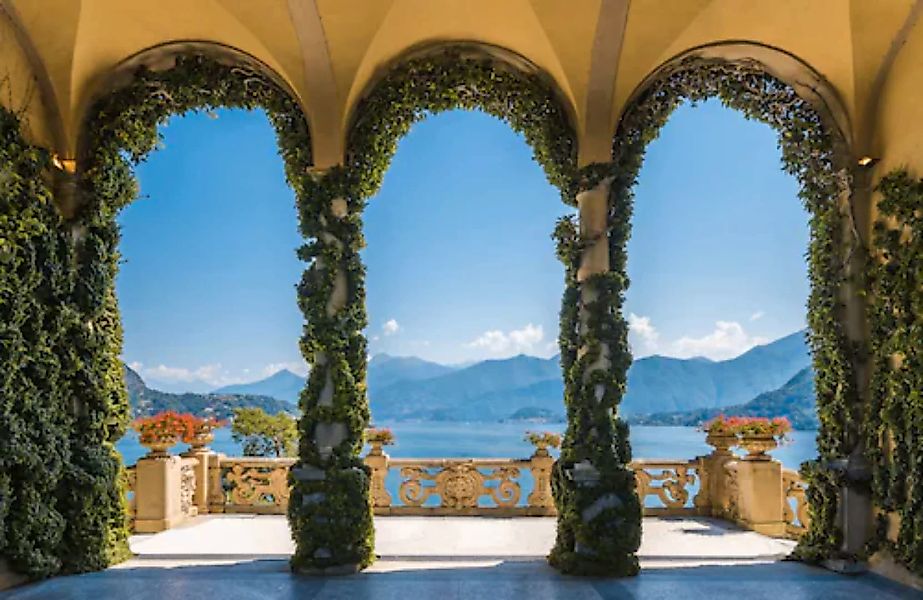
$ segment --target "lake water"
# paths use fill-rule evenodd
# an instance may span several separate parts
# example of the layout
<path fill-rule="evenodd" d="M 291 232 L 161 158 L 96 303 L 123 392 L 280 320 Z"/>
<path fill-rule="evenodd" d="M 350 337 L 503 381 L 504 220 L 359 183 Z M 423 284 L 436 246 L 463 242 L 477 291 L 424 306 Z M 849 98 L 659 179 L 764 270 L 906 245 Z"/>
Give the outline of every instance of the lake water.
<path fill-rule="evenodd" d="M 389 455 L 396 458 L 526 458 L 532 454 L 532 446 L 523 440 L 524 433 L 530 430 L 563 432 L 565 424 L 488 423 L 430 422 L 379 422 L 376 426 L 390 428 L 395 435 L 396 444 L 385 449 Z M 634 458 L 664 458 L 687 459 L 708 453 L 712 450 L 705 442 L 705 433 L 691 427 L 633 426 L 630 431 Z M 815 431 L 793 431 L 790 442 L 770 453 L 788 468 L 797 469 L 801 462 L 816 456 Z M 130 432 L 117 444 L 126 464 L 133 464 L 147 452 L 138 442 L 136 434 Z M 229 456 L 241 456 L 240 446 L 231 439 L 230 430 L 225 428 L 217 431 L 212 449 Z M 186 446 L 180 445 L 173 449 L 174 453 L 184 451 Z"/>

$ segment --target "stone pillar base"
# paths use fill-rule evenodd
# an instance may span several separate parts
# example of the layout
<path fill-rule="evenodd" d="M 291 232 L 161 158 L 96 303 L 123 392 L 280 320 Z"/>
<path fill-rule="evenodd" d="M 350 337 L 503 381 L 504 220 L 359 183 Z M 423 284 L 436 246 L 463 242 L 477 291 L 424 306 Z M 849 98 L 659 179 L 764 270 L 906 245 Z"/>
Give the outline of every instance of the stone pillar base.
<path fill-rule="evenodd" d="M 28 582 L 28 577 L 12 570 L 5 559 L 0 558 L 0 591 L 21 585 Z"/>
<path fill-rule="evenodd" d="M 772 460 L 742 460 L 737 462 L 737 475 L 739 495 L 738 504 L 738 520 L 746 527 L 762 534 L 775 537 L 783 537 L 787 534 L 783 510 L 784 496 L 782 482 L 782 468 L 779 462 Z"/>
<path fill-rule="evenodd" d="M 135 500 L 136 509 L 135 520 L 135 530 L 144 533 L 154 533 L 168 529 L 180 523 L 189 516 L 182 509 L 182 471 L 184 459 L 178 456 L 168 456 L 160 458 L 141 458 L 136 465 L 136 477 Z"/>
<path fill-rule="evenodd" d="M 152 519 L 135 519 L 134 530 L 137 533 L 158 533 L 174 527 L 182 523 L 185 519 L 184 517 L 174 518 Z"/>

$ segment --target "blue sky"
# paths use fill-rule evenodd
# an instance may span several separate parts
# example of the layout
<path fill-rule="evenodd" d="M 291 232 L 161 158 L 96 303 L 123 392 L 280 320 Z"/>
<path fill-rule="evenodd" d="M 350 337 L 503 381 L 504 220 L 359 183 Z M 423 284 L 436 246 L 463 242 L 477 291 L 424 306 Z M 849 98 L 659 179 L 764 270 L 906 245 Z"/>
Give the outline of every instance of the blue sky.
<path fill-rule="evenodd" d="M 123 266 L 117 282 L 125 328 L 125 357 L 148 381 L 173 390 L 204 390 L 227 383 L 257 379 L 284 367 L 304 372 L 296 343 L 302 326 L 293 287 L 303 269 L 293 252 L 299 242 L 293 196 L 285 183 L 271 128 L 261 112 L 219 111 L 216 119 L 202 114 L 173 119 L 163 130 L 165 146 L 137 168 L 144 196 L 121 214 Z M 554 354 L 563 274 L 549 236 L 556 217 L 572 212 L 545 179 L 525 142 L 502 122 L 480 113 L 452 112 L 432 116 L 414 127 L 401 143 L 379 194 L 370 200 L 365 217 L 370 352 L 415 355 L 447 364 L 524 353 L 545 356 Z M 807 219 L 798 199 L 796 183 L 780 171 L 774 132 L 710 101 L 697 107 L 681 106 L 649 150 L 639 182 L 630 247 L 628 311 L 635 354 L 702 355 L 720 360 L 803 327 L 807 285 L 804 255 L 808 238 Z"/>

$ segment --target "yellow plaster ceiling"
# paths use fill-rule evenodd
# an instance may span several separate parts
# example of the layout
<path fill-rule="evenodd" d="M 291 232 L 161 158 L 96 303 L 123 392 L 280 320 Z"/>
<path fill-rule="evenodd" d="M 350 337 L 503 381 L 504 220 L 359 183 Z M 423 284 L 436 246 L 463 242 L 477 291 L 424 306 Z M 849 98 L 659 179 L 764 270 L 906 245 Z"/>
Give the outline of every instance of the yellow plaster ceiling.
<path fill-rule="evenodd" d="M 36 81 L 40 81 L 50 123 L 35 130 L 40 141 L 63 154 L 73 153 L 87 105 L 119 63 L 142 51 L 166 43 L 182 41 L 208 42 L 229 46 L 260 60 L 294 90 L 311 120 L 316 156 L 323 167 L 340 158 L 352 108 L 382 70 L 413 48 L 426 44 L 473 42 L 498 46 L 522 57 L 546 72 L 577 121 L 581 144 L 594 147 L 594 160 L 600 160 L 625 101 L 650 72 L 669 59 L 699 46 L 732 41 L 769 46 L 792 55 L 824 77 L 848 113 L 848 122 L 857 123 L 856 115 L 880 113 L 877 101 L 884 79 L 901 48 L 918 48 L 895 39 L 918 35 L 907 19 L 916 0 L 648 0 L 167 0 L 0 0 L 10 28 L 22 30 Z"/>

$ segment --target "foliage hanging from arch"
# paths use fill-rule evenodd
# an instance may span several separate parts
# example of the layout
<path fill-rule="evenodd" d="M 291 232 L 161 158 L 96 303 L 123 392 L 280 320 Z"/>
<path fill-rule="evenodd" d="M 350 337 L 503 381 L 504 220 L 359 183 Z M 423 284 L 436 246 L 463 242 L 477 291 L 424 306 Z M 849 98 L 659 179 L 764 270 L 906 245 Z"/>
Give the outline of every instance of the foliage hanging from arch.
<path fill-rule="evenodd" d="M 306 172 L 312 161 L 309 131 L 300 107 L 286 91 L 253 67 L 226 64 L 203 55 L 178 56 L 172 69 L 155 72 L 140 66 L 129 82 L 95 101 L 88 114 L 78 165 L 79 210 L 68 225 L 73 230 L 76 278 L 72 304 L 84 326 L 70 341 L 77 366 L 72 376 L 75 411 L 73 432 L 70 437 L 71 465 L 61 487 L 62 509 L 65 518 L 63 570 L 75 572 L 99 569 L 128 556 L 121 459 L 113 446 L 128 426 L 129 411 L 120 359 L 122 335 L 114 286 L 118 265 L 119 230 L 115 219 L 119 211 L 136 197 L 138 191 L 131 164 L 142 160 L 160 143 L 157 127 L 175 114 L 220 108 L 264 109 L 275 129 L 288 180 L 301 204 L 304 200 Z"/>
<path fill-rule="evenodd" d="M 849 201 L 851 179 L 842 143 L 810 102 L 800 97 L 792 87 L 769 74 L 756 61 L 732 62 L 691 56 L 670 67 L 634 97 L 621 119 L 613 144 L 613 162 L 588 172 L 588 188 L 607 177 L 611 178 L 609 228 L 611 274 L 604 276 L 614 306 L 619 308 L 627 286 L 626 251 L 634 189 L 648 143 L 655 139 L 675 108 L 685 101 L 698 102 L 714 97 L 750 118 L 770 125 L 778 131 L 783 170 L 799 179 L 800 197 L 811 216 L 811 242 L 808 254 L 811 293 L 808 303 L 809 340 L 816 376 L 817 402 L 821 425 L 817 441 L 820 460 L 804 464 L 805 476 L 810 483 L 809 498 L 813 518 L 811 528 L 800 544 L 797 554 L 810 561 L 836 555 L 841 535 L 835 523 L 839 477 L 827 467 L 827 462 L 848 454 L 847 439 L 856 441 L 859 433 L 851 425 L 859 422 L 856 414 L 859 399 L 855 368 L 861 358 L 845 332 L 841 287 L 850 275 L 848 263 L 851 252 L 862 244 L 856 237 L 844 234 L 840 203 Z M 559 253 L 568 269 L 569 285 L 561 320 L 562 360 L 572 371 L 564 378 L 568 397 L 586 396 L 594 391 L 583 384 L 585 370 L 575 352 L 580 346 L 577 290 L 575 276 L 581 241 L 575 225 L 565 221 L 558 225 Z M 611 332 L 610 348 L 619 349 L 615 364 L 623 366 L 607 384 L 619 401 L 625 387 L 629 362 L 625 360 L 627 328 L 620 311 L 610 311 L 608 306 L 598 306 L 590 317 L 607 323 L 601 330 Z M 612 416 L 601 411 L 583 422 L 579 437 L 593 429 L 611 427 Z M 626 427 L 616 446 L 628 451 Z M 572 557 L 558 544 L 564 561 Z M 590 538 L 595 532 L 586 529 L 581 536 Z"/>
<path fill-rule="evenodd" d="M 355 192 L 363 199 L 376 193 L 400 140 L 414 124 L 428 115 L 454 109 L 480 110 L 505 122 L 515 131 L 522 134 L 532 149 L 534 159 L 544 170 L 549 182 L 560 190 L 563 202 L 573 205 L 576 179 L 577 143 L 573 125 L 547 78 L 536 72 L 524 72 L 491 58 L 471 55 L 458 48 L 448 48 L 437 53 L 407 60 L 392 68 L 356 106 L 354 122 L 350 130 L 345 168 L 357 178 Z"/>

